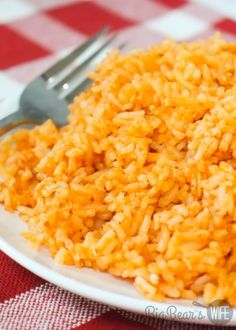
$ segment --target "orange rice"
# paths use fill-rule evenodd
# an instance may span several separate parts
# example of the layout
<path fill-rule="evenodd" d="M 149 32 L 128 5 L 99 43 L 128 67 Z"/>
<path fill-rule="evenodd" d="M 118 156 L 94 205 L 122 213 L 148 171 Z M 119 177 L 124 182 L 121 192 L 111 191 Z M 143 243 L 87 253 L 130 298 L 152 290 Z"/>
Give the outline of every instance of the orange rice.
<path fill-rule="evenodd" d="M 171 40 L 167 40 L 144 51 L 133 51 L 122 57 L 118 51 L 111 52 L 91 76 L 94 82 L 91 88 L 76 98 L 70 107 L 69 124 L 59 130 L 50 120 L 32 130 L 21 129 L 0 143 L 0 201 L 8 210 L 17 211 L 28 225 L 28 232 L 23 235 L 38 247 L 46 245 L 57 262 L 84 267 L 90 267 L 132 280 L 136 288 L 150 299 L 161 300 L 167 297 L 192 299 L 201 294 L 207 304 L 216 299 L 224 299 L 236 307 L 236 79 L 236 45 L 223 40 L 218 34 L 208 40 L 178 44 Z"/>

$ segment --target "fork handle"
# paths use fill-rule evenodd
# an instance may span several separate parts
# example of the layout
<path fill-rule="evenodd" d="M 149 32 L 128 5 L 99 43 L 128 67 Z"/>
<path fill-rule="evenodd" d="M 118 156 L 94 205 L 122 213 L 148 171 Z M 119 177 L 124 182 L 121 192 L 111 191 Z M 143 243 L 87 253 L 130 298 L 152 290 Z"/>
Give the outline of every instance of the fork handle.
<path fill-rule="evenodd" d="M 15 112 L 9 115 L 2 119 L 0 119 L 0 136 L 4 135 L 5 134 L 11 130 L 21 125 L 26 124 L 38 124 L 42 122 L 34 119 L 26 117 L 23 110 L 21 109 L 20 109 Z"/>

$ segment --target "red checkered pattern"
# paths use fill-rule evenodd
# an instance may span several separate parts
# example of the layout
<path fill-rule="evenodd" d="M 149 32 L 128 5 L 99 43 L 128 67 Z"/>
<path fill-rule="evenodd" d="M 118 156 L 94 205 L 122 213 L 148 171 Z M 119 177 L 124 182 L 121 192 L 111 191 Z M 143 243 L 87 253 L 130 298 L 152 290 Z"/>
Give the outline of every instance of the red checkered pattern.
<path fill-rule="evenodd" d="M 106 0 L 83 1 L 77 0 L 0 0 L 0 100 L 4 100 L 21 91 L 25 84 L 50 65 L 63 54 L 63 51 L 78 44 L 91 34 L 105 25 L 110 25 L 112 30 L 119 31 L 118 43 L 127 41 L 127 50 L 137 47 L 145 47 L 161 40 L 169 35 L 178 40 L 190 40 L 209 36 L 216 31 L 221 31 L 225 38 L 229 40 L 236 40 L 236 1 L 232 0 Z M 163 320 L 154 319 L 118 310 L 114 310 L 107 306 L 99 304 L 61 289 L 39 278 L 20 266 L 0 252 L 0 330 L 55 330 L 86 329 L 107 330 L 130 329 L 136 330 L 153 329 L 213 329 L 214 327 L 191 325 Z"/>

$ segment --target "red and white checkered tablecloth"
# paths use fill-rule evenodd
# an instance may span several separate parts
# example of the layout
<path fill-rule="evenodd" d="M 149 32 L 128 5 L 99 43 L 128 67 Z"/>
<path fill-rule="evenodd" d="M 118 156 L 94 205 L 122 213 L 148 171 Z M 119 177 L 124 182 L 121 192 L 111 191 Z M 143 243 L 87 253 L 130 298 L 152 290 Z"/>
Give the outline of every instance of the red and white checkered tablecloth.
<path fill-rule="evenodd" d="M 236 0 L 98 0 L 90 1 L 68 0 L 0 0 L 0 101 L 11 97 L 22 91 L 24 85 L 49 66 L 67 50 L 78 44 L 105 25 L 110 25 L 113 30 L 119 30 L 118 44 L 124 41 L 128 42 L 127 49 L 144 47 L 157 42 L 169 35 L 178 40 L 189 40 L 208 36 L 219 29 L 227 40 L 236 40 Z M 130 329 L 136 330 L 153 329 L 203 329 L 215 329 L 211 326 L 190 325 L 178 322 L 150 318 L 119 310 L 97 303 L 73 294 L 57 287 L 37 277 L 17 264 L 0 251 L 0 330 L 55 330 L 86 329 L 107 330 Z"/>

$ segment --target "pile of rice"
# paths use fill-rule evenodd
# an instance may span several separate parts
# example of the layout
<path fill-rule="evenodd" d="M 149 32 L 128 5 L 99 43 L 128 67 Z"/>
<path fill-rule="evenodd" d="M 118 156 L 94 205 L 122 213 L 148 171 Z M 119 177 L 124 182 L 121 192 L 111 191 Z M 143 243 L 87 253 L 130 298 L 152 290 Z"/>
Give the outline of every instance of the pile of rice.
<path fill-rule="evenodd" d="M 111 52 L 91 76 L 94 82 L 91 88 L 76 98 L 70 107 L 69 124 L 59 130 L 50 120 L 32 130 L 20 130 L 0 143 L 0 201 L 8 210 L 17 211 L 28 225 L 28 232 L 23 235 L 37 247 L 46 245 L 57 262 L 80 267 L 90 267 L 132 280 L 136 288 L 150 299 L 161 300 L 167 297 L 192 299 L 201 294 L 207 304 L 217 299 L 224 299 L 236 307 L 236 76 L 236 45 L 223 40 L 218 34 L 208 40 L 178 44 L 169 39 L 144 51 L 133 51 L 122 57 L 118 51 Z"/>

